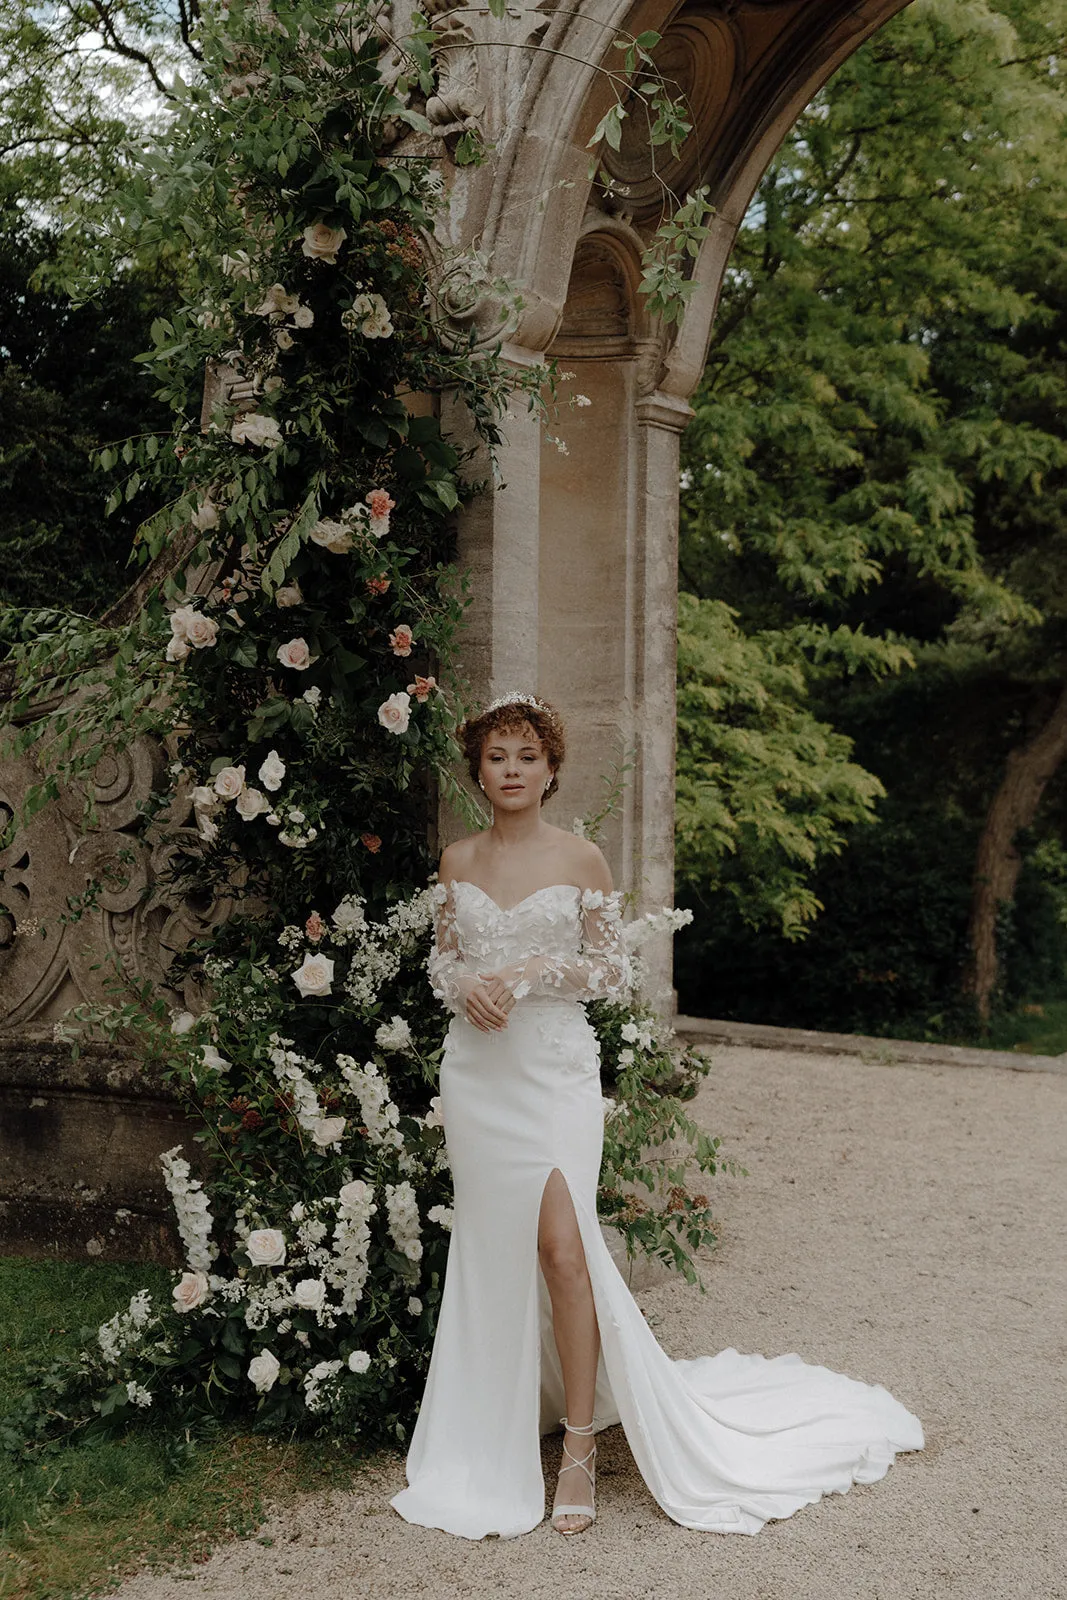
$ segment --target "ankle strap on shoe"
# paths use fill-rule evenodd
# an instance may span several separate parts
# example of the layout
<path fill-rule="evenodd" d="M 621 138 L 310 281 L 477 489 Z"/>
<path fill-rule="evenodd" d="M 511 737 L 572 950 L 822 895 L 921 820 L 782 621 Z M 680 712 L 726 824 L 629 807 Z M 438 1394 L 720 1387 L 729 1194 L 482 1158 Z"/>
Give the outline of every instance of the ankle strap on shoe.
<path fill-rule="evenodd" d="M 576 1425 L 568 1421 L 568 1417 L 564 1416 L 559 1419 L 567 1431 L 579 1435 L 592 1435 L 596 1430 L 595 1419 L 591 1420 L 589 1424 L 580 1425 Z"/>

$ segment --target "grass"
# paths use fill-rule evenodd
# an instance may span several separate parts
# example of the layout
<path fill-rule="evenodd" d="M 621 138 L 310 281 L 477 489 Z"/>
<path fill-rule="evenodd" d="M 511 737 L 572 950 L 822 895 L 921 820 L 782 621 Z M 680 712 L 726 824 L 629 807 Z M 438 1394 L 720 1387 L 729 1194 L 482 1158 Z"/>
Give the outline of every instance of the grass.
<path fill-rule="evenodd" d="M 154 1564 L 197 1563 L 221 1540 L 254 1532 L 269 1500 L 283 1500 L 303 1491 L 350 1486 L 360 1469 L 360 1454 L 354 1447 L 324 1447 L 321 1441 L 284 1442 L 220 1426 L 187 1440 L 148 1425 L 119 1437 L 78 1441 L 23 1465 L 0 1456 L 0 1600 L 72 1600 L 109 1590 L 146 1560 Z M 0 1257 L 0 1415 L 25 1390 L 27 1365 L 84 1349 L 83 1327 L 95 1328 L 144 1286 L 169 1294 L 171 1275 L 159 1268 L 29 1261 Z"/>
<path fill-rule="evenodd" d="M 1067 999 L 1056 999 L 1020 1007 L 1014 1012 L 994 1020 L 982 1041 L 983 1047 L 1036 1054 L 1059 1055 L 1067 1052 Z"/>

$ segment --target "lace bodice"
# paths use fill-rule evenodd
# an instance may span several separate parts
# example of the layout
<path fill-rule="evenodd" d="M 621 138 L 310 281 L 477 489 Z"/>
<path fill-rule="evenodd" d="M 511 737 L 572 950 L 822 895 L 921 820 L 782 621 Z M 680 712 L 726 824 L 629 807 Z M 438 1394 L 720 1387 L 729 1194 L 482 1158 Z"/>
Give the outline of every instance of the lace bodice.
<path fill-rule="evenodd" d="M 563 883 L 545 886 L 505 909 L 476 885 L 461 879 L 435 886 L 435 943 L 427 965 L 434 993 L 450 1009 L 462 1015 L 470 989 L 484 973 L 501 973 L 519 1001 L 525 998 L 570 1000 L 624 999 L 631 982 L 630 962 L 620 937 L 621 897 L 617 891 L 609 894 Z"/>

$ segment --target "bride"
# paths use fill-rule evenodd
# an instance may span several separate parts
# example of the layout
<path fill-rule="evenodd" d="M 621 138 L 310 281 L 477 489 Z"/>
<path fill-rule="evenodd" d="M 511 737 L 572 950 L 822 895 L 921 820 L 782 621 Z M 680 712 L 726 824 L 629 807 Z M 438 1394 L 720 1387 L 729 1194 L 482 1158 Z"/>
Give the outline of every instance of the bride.
<path fill-rule="evenodd" d="M 439 1321 L 424 1394 L 406 1463 L 408 1485 L 391 1503 L 406 1520 L 472 1538 L 525 1534 L 543 1521 L 545 1505 L 539 1441 L 559 1421 L 565 1430 L 551 1524 L 564 1535 L 582 1533 L 595 1519 L 595 1433 L 620 1421 L 644 1482 L 667 1515 L 690 1529 L 751 1533 L 832 1491 L 883 1477 L 897 1451 L 923 1448 L 921 1423 L 886 1391 L 786 1355 L 770 1359 L 735 1351 L 674 1362 L 659 1346 L 612 1260 L 597 1223 L 596 1198 L 604 1130 L 597 1041 L 581 1001 L 626 998 L 630 967 L 620 933 L 621 909 L 606 862 L 596 845 L 544 822 L 540 807 L 557 789 L 565 738 L 559 714 L 539 697 L 516 693 L 493 702 L 460 730 L 471 774 L 493 807 L 493 826 L 446 848 L 439 867 L 435 947 L 428 966 L 435 995 L 453 1012 L 441 1065 L 442 1117 L 455 1186 L 454 1219 Z"/>

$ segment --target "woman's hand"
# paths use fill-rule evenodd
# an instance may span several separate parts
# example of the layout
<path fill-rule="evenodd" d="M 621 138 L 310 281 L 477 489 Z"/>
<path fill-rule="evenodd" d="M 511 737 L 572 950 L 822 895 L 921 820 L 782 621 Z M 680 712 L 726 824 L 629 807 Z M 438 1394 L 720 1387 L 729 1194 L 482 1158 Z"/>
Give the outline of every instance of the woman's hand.
<path fill-rule="evenodd" d="M 465 1013 L 468 1020 L 482 1031 L 498 1031 L 507 1026 L 508 1014 L 516 1001 L 507 984 L 497 974 L 479 974 L 479 982 L 469 989 L 465 1004 Z"/>

